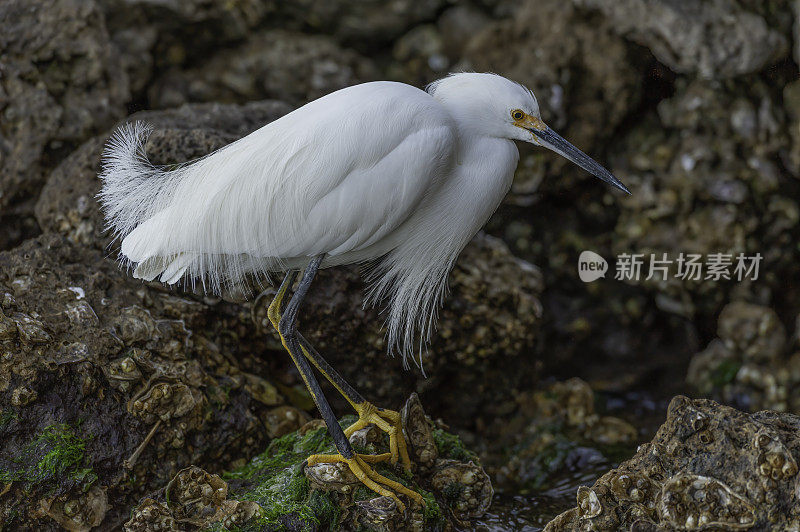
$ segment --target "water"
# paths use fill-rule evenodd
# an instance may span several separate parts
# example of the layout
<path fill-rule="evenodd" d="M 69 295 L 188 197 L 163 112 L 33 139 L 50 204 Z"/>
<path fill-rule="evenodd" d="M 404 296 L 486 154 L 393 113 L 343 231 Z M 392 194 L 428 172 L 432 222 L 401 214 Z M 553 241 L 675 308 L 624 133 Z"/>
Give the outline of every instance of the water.
<path fill-rule="evenodd" d="M 580 485 L 590 486 L 601 476 L 634 453 L 636 445 L 632 445 L 629 450 L 613 458 L 605 456 L 596 449 L 580 446 L 572 450 L 561 471 L 557 471 L 549 477 L 547 487 L 541 490 L 520 493 L 512 487 L 496 486 L 496 493 L 488 513 L 482 518 L 476 521 L 473 530 L 479 532 L 540 532 L 547 523 L 561 513 L 576 506 L 576 492 Z M 653 400 L 650 394 L 632 392 L 623 394 L 605 394 L 602 399 L 604 413 L 615 415 L 625 415 L 640 429 L 640 442 L 648 441 L 663 420 L 666 407 L 666 400 Z"/>

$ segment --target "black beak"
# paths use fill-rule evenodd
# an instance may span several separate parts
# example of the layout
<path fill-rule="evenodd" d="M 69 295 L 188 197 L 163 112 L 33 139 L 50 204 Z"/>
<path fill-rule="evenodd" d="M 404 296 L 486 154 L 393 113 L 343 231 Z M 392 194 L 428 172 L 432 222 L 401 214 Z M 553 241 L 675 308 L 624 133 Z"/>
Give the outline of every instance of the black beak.
<path fill-rule="evenodd" d="M 541 145 L 561 155 L 579 166 L 588 172 L 609 184 L 612 185 L 630 195 L 631 193 L 627 187 L 607 170 L 583 152 L 545 125 L 545 129 L 541 130 L 531 128 L 527 129 L 536 136 Z"/>

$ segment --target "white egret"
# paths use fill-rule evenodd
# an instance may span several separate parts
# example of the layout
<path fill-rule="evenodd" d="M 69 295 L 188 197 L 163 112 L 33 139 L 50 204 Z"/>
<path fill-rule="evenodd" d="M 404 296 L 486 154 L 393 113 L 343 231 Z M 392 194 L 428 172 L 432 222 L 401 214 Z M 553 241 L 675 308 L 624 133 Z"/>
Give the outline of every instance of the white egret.
<path fill-rule="evenodd" d="M 397 493 L 422 503 L 420 495 L 376 473 L 368 463 L 386 460 L 411 469 L 398 412 L 375 407 L 358 394 L 295 329 L 298 309 L 318 269 L 352 263 L 371 263 L 367 304 L 387 303 L 388 350 L 401 353 L 405 361 L 429 340 L 449 272 L 458 254 L 496 209 L 510 187 L 519 156 L 514 140 L 532 143 L 557 152 L 599 178 L 628 193 L 627 188 L 610 173 L 543 123 L 535 96 L 529 89 L 495 74 L 457 73 L 432 83 L 425 91 L 397 82 L 372 82 L 346 88 L 318 99 L 203 158 L 170 170 L 150 165 L 143 150 L 149 129 L 139 124 L 123 126 L 111 139 L 104 154 L 100 198 L 110 228 L 121 241 L 121 259 L 134 268 L 134 277 L 173 284 L 182 279 L 200 283 L 210 293 L 244 285 L 247 278 L 287 272 L 268 313 L 327 424 L 339 454 L 310 456 L 307 463 L 344 462 L 365 485 L 402 505 Z M 357 423 L 342 431 L 314 376 L 309 361 L 338 389 L 360 415 Z M 370 422 L 389 434 L 390 452 L 379 456 L 358 455 L 352 449 L 347 437 Z M 282 315 L 282 301 L 301 268 L 305 273 Z"/>

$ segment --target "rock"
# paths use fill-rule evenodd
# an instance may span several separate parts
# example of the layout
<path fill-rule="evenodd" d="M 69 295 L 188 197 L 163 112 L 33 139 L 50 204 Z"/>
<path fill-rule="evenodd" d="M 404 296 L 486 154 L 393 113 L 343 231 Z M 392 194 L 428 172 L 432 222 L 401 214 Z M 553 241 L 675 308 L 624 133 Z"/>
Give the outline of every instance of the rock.
<path fill-rule="evenodd" d="M 438 28 L 433 24 L 425 24 L 413 28 L 394 43 L 392 54 L 394 61 L 388 69 L 389 79 L 399 79 L 416 86 L 423 87 L 432 81 L 447 75 L 450 62 L 444 52 L 444 45 Z"/>
<path fill-rule="evenodd" d="M 511 450 L 498 466 L 490 468 L 492 475 L 505 490 L 516 492 L 520 490 L 542 489 L 558 481 L 558 476 L 566 469 L 596 469 L 597 465 L 610 463 L 609 456 L 616 454 L 618 447 L 632 447 L 638 439 L 637 430 L 626 421 L 612 416 L 602 416 L 596 412 L 593 391 L 587 383 L 576 377 L 563 382 L 556 382 L 539 391 L 522 393 L 518 399 L 519 406 L 515 414 L 494 428 L 494 446 Z M 583 474 L 580 470 L 572 474 Z"/>
<path fill-rule="evenodd" d="M 460 4 L 446 9 L 441 15 L 436 23 L 441 35 L 443 49 L 446 55 L 452 60 L 457 60 L 462 56 L 464 48 L 471 38 L 485 28 L 492 20 L 481 10 L 469 4 Z"/>
<path fill-rule="evenodd" d="M 441 432 L 426 416 L 417 398 L 412 396 L 413 406 L 404 409 L 411 414 L 404 419 L 415 424 L 429 424 L 428 437 L 423 446 L 435 446 L 441 456 L 431 468 L 416 469 L 412 477 L 385 463 L 376 464 L 374 470 L 422 493 L 427 507 L 423 509 L 406 498 L 407 510 L 402 514 L 391 498 L 377 495 L 362 485 L 343 464 L 304 465 L 306 458 L 314 453 L 329 454 L 336 452 L 324 425 L 316 421 L 301 429 L 274 440 L 266 450 L 245 465 L 223 475 L 227 482 L 194 466 L 181 471 L 162 489 L 142 501 L 124 527 L 130 532 L 147 529 L 170 521 L 223 530 L 244 528 L 306 530 L 310 526 L 321 529 L 334 527 L 346 530 L 367 529 L 382 531 L 439 529 L 456 525 L 463 527 L 487 511 L 494 492 L 489 479 L 477 461 L 454 458 L 453 447 L 438 446 L 434 432 Z M 388 452 L 388 438 L 381 432 L 381 438 L 362 451 L 372 454 Z M 420 485 L 431 486 L 432 493 L 421 489 Z M 344 425 L 356 420 L 352 417 L 342 421 Z M 458 441 L 456 436 L 447 434 L 448 438 Z"/>
<path fill-rule="evenodd" d="M 708 400 L 692 400 L 678 395 L 670 403 L 666 420 L 650 443 L 642 445 L 633 457 L 604 475 L 590 488 L 583 486 L 577 492 L 577 507 L 558 516 L 545 527 L 545 531 L 576 530 L 703 530 L 714 529 L 737 530 L 786 530 L 800 527 L 800 514 L 796 488 L 800 447 L 798 436 L 800 417 L 767 411 L 747 414 Z"/>
<path fill-rule="evenodd" d="M 10 0 L 0 5 L 0 44 L 3 73 L 0 79 L 0 192 L 0 212 L 22 217 L 31 215 L 32 199 L 42 185 L 47 171 L 82 141 L 106 128 L 125 113 L 124 105 L 129 98 L 128 80 L 110 43 L 102 15 L 93 0 Z M 29 235 L 31 230 L 17 224 L 16 230 Z"/>
<path fill-rule="evenodd" d="M 376 48 L 391 42 L 412 27 L 420 23 L 433 20 L 438 13 L 446 4 L 446 0 L 399 0 L 388 3 L 372 1 L 354 2 L 343 0 L 332 1 L 324 0 L 299 0 L 281 5 L 281 16 L 286 17 L 291 23 L 313 28 L 315 32 L 330 34 L 338 41 L 348 46 L 356 46 L 364 53 L 373 53 Z"/>
<path fill-rule="evenodd" d="M 43 513 L 54 520 L 66 530 L 72 532 L 87 532 L 101 524 L 105 517 L 108 509 L 108 499 L 105 489 L 93 486 L 84 494 L 77 494 L 74 498 L 66 495 L 40 501 L 40 508 Z"/>
<path fill-rule="evenodd" d="M 788 120 L 789 135 L 791 140 L 790 150 L 788 155 L 785 159 L 786 163 L 791 169 L 794 176 L 800 176 L 800 79 L 786 85 L 783 89 L 783 100 Z"/>
<path fill-rule="evenodd" d="M 221 51 L 192 69 L 168 71 L 149 87 L 150 101 L 154 107 L 173 107 L 189 102 L 244 102 L 269 98 L 285 101 L 298 106 L 341 88 L 379 77 L 376 69 L 368 60 L 351 50 L 343 49 L 328 37 L 280 30 L 271 30 L 249 36 L 246 42 L 237 48 Z"/>
<path fill-rule="evenodd" d="M 49 234 L 27 242 L 15 250 L 0 253 L 0 438 L 0 481 L 4 494 L 0 501 L 0 518 L 11 528 L 52 530 L 55 521 L 70 530 L 85 530 L 100 524 L 113 528 L 125 520 L 134 501 L 175 475 L 178 470 L 193 462 L 215 472 L 263 447 L 269 438 L 263 427 L 273 408 L 285 401 L 276 391 L 269 405 L 247 385 L 254 379 L 235 360 L 250 348 L 259 353 L 262 347 L 237 338 L 223 314 L 213 316 L 208 305 L 131 280 L 98 250 L 73 245 L 61 236 Z"/>
<path fill-rule="evenodd" d="M 154 164 L 174 164 L 202 156 L 247 134 L 290 111 L 290 106 L 276 101 L 263 101 L 244 105 L 196 104 L 165 111 L 148 111 L 135 114 L 125 121 L 143 120 L 156 128 L 147 146 L 148 154 Z M 100 169 L 100 157 L 105 143 L 111 132 L 88 141 L 61 163 L 51 175 L 36 205 L 36 217 L 42 229 L 63 234 L 73 242 L 106 250 L 112 238 L 105 231 L 105 225 L 99 205 L 95 199 L 100 187 L 97 175 Z"/>
<path fill-rule="evenodd" d="M 742 8 L 739 3 L 732 0 L 718 0 L 696 3 L 638 0 L 572 0 L 575 5 L 599 10 L 607 17 L 615 31 L 632 39 L 649 48 L 658 59 L 677 72 L 684 73 L 695 73 L 704 78 L 713 79 L 722 79 L 755 72 L 783 56 L 788 48 L 786 38 L 758 14 Z"/>
<path fill-rule="evenodd" d="M 657 272 L 649 281 L 645 271 L 637 283 L 658 294 L 656 302 L 662 310 L 697 319 L 701 325 L 736 293 L 738 298 L 768 302 L 786 291 L 782 279 L 795 270 L 795 259 L 786 251 L 798 237 L 799 206 L 791 191 L 796 181 L 781 169 L 781 151 L 789 144 L 783 125 L 784 117 L 769 88 L 757 81 L 745 84 L 730 82 L 724 87 L 716 82 L 693 81 L 679 83 L 675 95 L 658 105 L 659 127 L 647 122 L 632 130 L 625 141 L 619 144 L 613 161 L 615 172 L 638 193 L 620 200 L 622 211 L 617 224 L 614 248 L 616 254 L 638 252 L 649 261 L 650 255 L 670 260 L 667 278 Z M 715 278 L 705 267 L 711 254 L 730 255 L 726 277 Z M 698 255 L 702 270 L 698 277 L 685 268 L 683 277 L 678 276 L 678 259 L 681 253 Z M 744 258 L 760 256 L 757 282 L 744 270 L 736 271 L 740 253 Z"/>
<path fill-rule="evenodd" d="M 800 354 L 795 352 L 796 346 L 788 342 L 784 327 L 775 311 L 768 307 L 742 302 L 733 302 L 724 307 L 719 317 L 718 338 L 711 341 L 707 348 L 693 357 L 688 368 L 687 382 L 696 387 L 703 395 L 713 397 L 744 410 L 751 411 L 766 409 L 778 411 L 800 412 L 800 395 L 796 391 L 800 382 Z"/>
<path fill-rule="evenodd" d="M 187 66 L 204 60 L 219 49 L 242 41 L 267 18 L 276 14 L 277 3 L 257 0 L 245 0 L 234 2 L 219 0 L 161 0 L 154 2 L 147 0 L 97 0 L 105 16 L 112 40 L 119 50 L 122 66 L 131 78 L 133 89 L 138 92 L 145 88 L 152 79 L 154 72 Z"/>

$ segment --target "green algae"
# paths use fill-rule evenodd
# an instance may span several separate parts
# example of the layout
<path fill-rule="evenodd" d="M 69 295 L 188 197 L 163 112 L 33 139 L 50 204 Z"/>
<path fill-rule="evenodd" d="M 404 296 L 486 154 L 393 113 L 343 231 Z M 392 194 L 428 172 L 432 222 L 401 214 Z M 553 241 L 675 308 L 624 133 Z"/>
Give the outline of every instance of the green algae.
<path fill-rule="evenodd" d="M 86 462 L 85 453 L 87 439 L 79 437 L 72 426 L 65 424 L 55 424 L 47 427 L 32 441 L 28 444 L 7 463 L 0 463 L 0 484 L 11 482 L 25 482 L 29 484 L 46 484 L 50 483 L 63 485 L 66 481 L 87 489 L 97 479 L 97 475 Z"/>
<path fill-rule="evenodd" d="M 432 430 L 433 438 L 440 456 L 447 458 L 465 462 L 470 460 L 477 461 L 477 455 L 466 448 L 460 438 L 456 435 L 444 431 L 444 429 L 436 428 Z"/>
<path fill-rule="evenodd" d="M 244 528 L 226 529 L 218 525 L 214 530 L 235 530 L 239 531 L 264 530 L 280 530 L 288 528 L 288 522 L 294 528 L 305 526 L 309 530 L 316 529 L 335 530 L 339 527 L 342 511 L 333 495 L 312 488 L 304 473 L 304 462 L 310 454 L 333 454 L 337 451 L 325 428 L 321 427 L 302 434 L 294 432 L 273 440 L 267 449 L 243 466 L 222 475 L 229 484 L 229 499 L 256 501 L 263 511 L 256 519 L 252 519 Z M 422 489 L 411 481 L 411 477 L 385 464 L 376 464 L 377 473 L 408 486 L 421 494 L 428 505 L 423 511 L 426 530 L 442 530 L 446 522 L 444 513 L 431 492 Z M 368 500 L 377 496 L 365 486 L 358 486 L 353 494 L 353 501 Z M 346 427 L 357 419 L 347 415 L 338 422 Z M 356 452 L 382 452 L 370 446 L 366 449 L 356 449 Z M 451 439 L 443 438 L 456 448 L 461 444 L 454 445 Z M 389 446 L 386 440 L 382 446 Z"/>
<path fill-rule="evenodd" d="M 13 421 L 19 419 L 18 413 L 9 409 L 7 410 L 0 411 L 0 429 L 4 428 Z"/>

